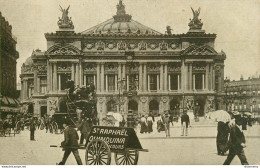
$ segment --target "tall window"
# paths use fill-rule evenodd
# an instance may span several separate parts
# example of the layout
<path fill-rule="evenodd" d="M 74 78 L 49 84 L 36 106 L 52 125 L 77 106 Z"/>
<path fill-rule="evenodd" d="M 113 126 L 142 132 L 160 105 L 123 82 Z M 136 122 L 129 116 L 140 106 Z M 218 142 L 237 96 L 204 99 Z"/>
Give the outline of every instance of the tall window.
<path fill-rule="evenodd" d="M 170 90 L 178 90 L 178 84 L 179 86 L 178 79 L 178 75 L 176 74 L 171 74 L 170 77 Z"/>
<path fill-rule="evenodd" d="M 94 75 L 93 74 L 90 74 L 86 75 L 86 81 L 85 82 L 86 86 L 91 84 L 92 81 L 93 85 L 95 83 L 94 80 Z"/>
<path fill-rule="evenodd" d="M 151 74 L 150 77 L 150 90 L 157 90 L 157 75 L 155 74 Z"/>
<path fill-rule="evenodd" d="M 40 93 L 46 93 L 47 91 L 47 77 L 41 77 L 40 80 Z"/>
<path fill-rule="evenodd" d="M 202 77 L 203 79 L 202 74 L 198 73 L 199 74 L 195 74 L 195 89 L 198 90 L 199 90 L 203 89 L 202 85 L 203 87 L 202 81 L 203 83 L 202 79 Z"/>
<path fill-rule="evenodd" d="M 71 78 L 70 75 L 71 74 L 67 74 L 63 73 L 64 74 L 60 74 L 60 79 L 59 77 L 60 81 L 60 90 L 65 90 L 67 87 L 67 80 Z"/>
<path fill-rule="evenodd" d="M 108 85 L 108 91 L 114 91 L 115 89 L 115 75 L 107 75 Z"/>

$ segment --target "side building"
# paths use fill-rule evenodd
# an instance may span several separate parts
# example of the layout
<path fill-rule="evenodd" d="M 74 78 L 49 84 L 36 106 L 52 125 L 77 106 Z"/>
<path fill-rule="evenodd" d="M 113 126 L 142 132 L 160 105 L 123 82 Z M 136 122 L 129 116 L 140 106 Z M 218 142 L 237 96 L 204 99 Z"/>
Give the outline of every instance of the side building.
<path fill-rule="evenodd" d="M 19 108 L 19 104 L 18 100 L 19 94 L 16 89 L 16 81 L 17 77 L 16 66 L 17 62 L 15 61 L 19 58 L 19 54 L 16 49 L 17 40 L 16 38 L 12 33 L 12 27 L 4 17 L 3 17 L 1 11 L 0 13 L 1 29 L 0 33 L 1 40 L 0 55 L 1 68 L 0 81 L 0 91 L 1 89 L 0 97 L 1 101 L 0 108 L 0 118 L 5 118 L 8 116 L 6 115 L 11 115 L 15 114 L 20 111 Z"/>
<path fill-rule="evenodd" d="M 92 82 L 95 86 L 97 95 L 97 110 L 100 117 L 103 117 L 108 111 L 118 111 L 126 116 L 129 109 L 139 115 L 153 113 L 156 115 L 166 110 L 170 110 L 178 116 L 183 109 L 187 109 L 192 114 L 195 108 L 199 116 L 203 116 L 206 112 L 226 107 L 223 101 L 224 91 L 224 61 L 227 57 L 223 51 L 219 52 L 215 51 L 214 45 L 216 34 L 206 34 L 202 27 L 202 23 L 198 16 L 199 11 L 195 11 L 193 19 L 191 19 L 189 24 L 190 30 L 185 34 L 172 34 L 170 27 L 167 27 L 167 31 L 163 34 L 132 19 L 132 15 L 126 14 L 125 6 L 121 0 L 118 5 L 116 14 L 110 19 L 98 25 L 79 33 L 75 33 L 73 24 L 70 18 L 67 14 L 63 13 L 63 17 L 58 21 L 59 30 L 54 33 L 46 33 L 45 37 L 47 41 L 47 51 L 35 50 L 23 65 L 21 77 L 22 85 L 22 100 L 28 111 L 40 116 L 47 114 L 51 115 L 57 112 L 66 112 L 66 82 L 68 78 L 74 80 L 76 86 L 88 85 Z"/>
<path fill-rule="evenodd" d="M 235 80 L 231 81 L 229 79 L 225 79 L 225 86 L 224 84 L 226 95 L 226 106 L 227 110 L 232 111 L 237 111 L 241 113 L 247 112 L 251 112 L 252 116 L 256 117 L 260 115 L 260 76 L 256 75 L 257 76 L 250 77 L 247 79 L 243 79 L 243 77 L 240 78 L 240 80 L 236 81 Z"/>

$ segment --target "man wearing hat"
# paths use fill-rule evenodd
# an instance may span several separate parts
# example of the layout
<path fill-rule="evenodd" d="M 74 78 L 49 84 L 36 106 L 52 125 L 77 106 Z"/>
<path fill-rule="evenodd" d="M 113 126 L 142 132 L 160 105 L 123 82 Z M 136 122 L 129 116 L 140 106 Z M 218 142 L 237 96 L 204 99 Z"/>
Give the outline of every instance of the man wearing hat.
<path fill-rule="evenodd" d="M 63 125 L 65 129 L 64 132 L 64 141 L 62 142 L 61 143 L 62 148 L 63 146 L 64 154 L 61 162 L 59 162 L 59 165 L 65 165 L 66 161 L 70 154 L 72 152 L 76 160 L 78 165 L 82 165 L 82 163 L 81 159 L 79 155 L 78 149 L 79 145 L 78 143 L 79 137 L 76 130 L 75 129 L 73 124 L 68 118 Z"/>
<path fill-rule="evenodd" d="M 240 160 L 242 165 L 249 165 L 249 164 L 245 155 L 244 148 L 246 147 L 245 142 L 245 137 L 243 133 L 238 126 L 238 124 L 237 126 L 234 119 L 229 122 L 230 131 L 229 142 L 229 153 L 223 165 L 228 165 L 232 162 L 233 158 L 237 155 L 238 156 Z"/>
<path fill-rule="evenodd" d="M 181 136 L 184 136 L 184 132 L 186 137 L 188 134 L 188 127 L 190 124 L 190 120 L 188 114 L 187 116 L 187 111 L 185 110 L 182 115 L 181 118 L 182 132 Z"/>
<path fill-rule="evenodd" d="M 165 127 L 165 129 L 166 137 L 170 137 L 170 118 L 168 117 L 170 117 L 168 113 L 168 111 L 164 111 L 164 114 L 163 119 L 162 117 Z"/>

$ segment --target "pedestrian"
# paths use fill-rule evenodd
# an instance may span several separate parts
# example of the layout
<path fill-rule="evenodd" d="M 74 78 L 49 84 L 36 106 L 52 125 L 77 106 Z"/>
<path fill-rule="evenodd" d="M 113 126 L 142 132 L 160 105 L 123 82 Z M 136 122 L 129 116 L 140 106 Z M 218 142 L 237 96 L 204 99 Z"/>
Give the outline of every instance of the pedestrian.
<path fill-rule="evenodd" d="M 141 135 L 142 133 L 146 133 L 147 131 L 147 123 L 146 119 L 144 115 L 143 114 L 140 120 L 141 127 L 140 131 Z"/>
<path fill-rule="evenodd" d="M 150 113 L 147 119 L 147 132 L 149 133 L 153 132 L 153 119 L 151 115 Z"/>
<path fill-rule="evenodd" d="M 157 130 L 160 134 L 160 131 L 165 131 L 165 129 L 162 119 L 161 115 L 159 114 L 157 118 Z"/>
<path fill-rule="evenodd" d="M 185 136 L 188 136 L 188 127 L 190 124 L 190 120 L 188 114 L 187 116 L 187 111 L 184 111 L 181 117 L 181 120 L 182 132 L 181 136 L 184 136 L 185 133 Z"/>
<path fill-rule="evenodd" d="M 166 137 L 170 137 L 170 120 L 169 115 L 167 111 L 165 111 L 165 113 L 162 119 L 164 124 L 165 128 Z"/>
<path fill-rule="evenodd" d="M 242 124 L 242 130 L 247 130 L 247 127 L 248 119 L 246 115 L 244 115 L 241 120 Z"/>
<path fill-rule="evenodd" d="M 228 140 L 229 130 L 228 123 L 220 122 L 218 122 L 217 131 L 218 131 L 216 139 L 217 147 L 217 151 L 218 155 L 224 155 L 227 150 L 227 146 Z"/>
<path fill-rule="evenodd" d="M 231 120 L 229 123 L 230 133 L 228 145 L 229 145 L 229 153 L 223 165 L 230 165 L 230 164 L 235 156 L 237 155 L 238 156 L 240 160 L 242 165 L 247 165 L 249 164 L 245 155 L 244 148 L 246 147 L 245 142 L 245 137 L 243 133 L 240 129 L 238 125 L 237 126 L 234 120 Z"/>
<path fill-rule="evenodd" d="M 32 118 L 30 122 L 30 139 L 31 141 L 35 141 L 34 134 L 35 134 L 36 126 L 34 118 Z"/>
<path fill-rule="evenodd" d="M 64 153 L 62 160 L 62 161 L 59 162 L 58 165 L 65 165 L 66 161 L 70 154 L 72 152 L 76 160 L 78 165 L 83 165 L 80 157 L 79 154 L 78 150 L 79 146 L 78 141 L 79 137 L 76 130 L 75 129 L 73 124 L 70 120 L 66 120 L 66 121 L 63 125 L 65 129 L 64 132 L 64 140 L 65 141 L 61 142 L 61 146 L 63 147 Z"/>

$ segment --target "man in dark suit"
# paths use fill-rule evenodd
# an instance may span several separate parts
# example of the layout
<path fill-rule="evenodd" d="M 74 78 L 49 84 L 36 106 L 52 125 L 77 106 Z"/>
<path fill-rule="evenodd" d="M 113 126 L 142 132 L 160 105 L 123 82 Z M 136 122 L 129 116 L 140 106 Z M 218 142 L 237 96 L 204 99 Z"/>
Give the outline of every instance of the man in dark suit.
<path fill-rule="evenodd" d="M 63 126 L 65 127 L 64 134 L 64 140 L 61 144 L 61 147 L 62 145 L 64 152 L 65 150 L 61 163 L 60 161 L 59 165 L 65 165 L 66 161 L 70 154 L 72 152 L 76 160 L 78 165 L 82 165 L 82 163 L 81 159 L 79 155 L 78 148 L 79 146 L 78 141 L 79 137 L 76 130 L 75 130 L 74 126 L 71 121 L 67 120 Z"/>
<path fill-rule="evenodd" d="M 228 165 L 232 162 L 233 158 L 237 155 L 238 156 L 240 160 L 242 165 L 248 165 L 247 159 L 245 155 L 244 149 L 246 147 L 245 142 L 245 137 L 243 133 L 237 125 L 236 125 L 234 120 L 232 120 L 229 124 L 230 129 L 229 146 L 229 153 L 223 165 Z"/>
<path fill-rule="evenodd" d="M 182 115 L 181 118 L 182 132 L 181 136 L 184 136 L 184 132 L 186 137 L 188 134 L 188 127 L 190 124 L 190 120 L 188 114 L 187 116 L 187 111 L 185 110 Z"/>
<path fill-rule="evenodd" d="M 34 118 L 32 118 L 30 124 L 30 140 L 32 141 L 36 140 L 34 139 L 34 135 L 36 128 L 36 126 Z"/>

